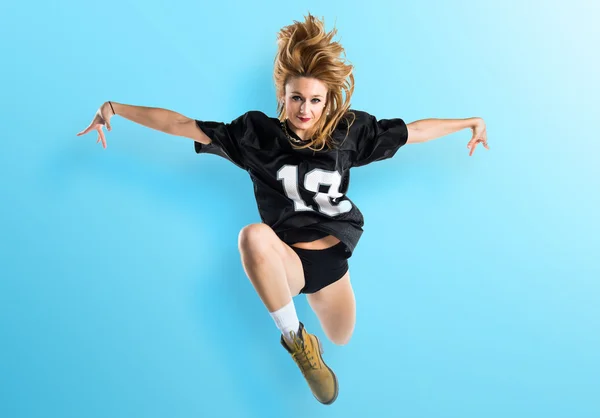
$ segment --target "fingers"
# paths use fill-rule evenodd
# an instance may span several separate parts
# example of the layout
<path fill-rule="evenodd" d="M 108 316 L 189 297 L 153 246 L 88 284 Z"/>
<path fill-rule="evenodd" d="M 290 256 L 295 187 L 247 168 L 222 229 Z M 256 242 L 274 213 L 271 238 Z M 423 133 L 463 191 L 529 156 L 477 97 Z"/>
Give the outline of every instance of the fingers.
<path fill-rule="evenodd" d="M 103 148 L 107 149 L 107 144 L 106 139 L 101 127 L 100 126 L 98 130 L 100 139 L 101 139 Z"/>
<path fill-rule="evenodd" d="M 96 142 L 97 143 L 101 142 L 103 147 L 103 148 L 107 149 L 107 142 L 103 131 L 101 126 L 106 126 L 107 130 L 111 132 L 112 128 L 107 119 L 102 116 L 101 109 L 99 109 L 90 125 L 85 129 L 77 134 L 77 136 L 81 136 L 86 134 L 94 130 L 98 131 L 98 138 Z"/>
<path fill-rule="evenodd" d="M 470 150 L 469 156 L 472 156 L 476 148 L 479 143 L 482 143 L 484 147 L 489 151 L 489 147 L 487 143 L 487 139 L 483 138 L 479 138 L 481 139 L 473 139 L 469 142 L 467 146 Z"/>
<path fill-rule="evenodd" d="M 479 142 L 475 142 L 470 148 L 470 151 L 469 156 L 472 156 L 475 150 L 478 143 Z"/>
<path fill-rule="evenodd" d="M 477 140 L 477 143 L 482 143 L 483 147 L 489 150 L 489 147 L 487 143 L 487 139 L 484 137 L 485 138 L 481 138 Z"/>
<path fill-rule="evenodd" d="M 477 144 L 477 141 L 475 137 L 473 137 L 469 142 L 467 146 L 468 149 L 470 150 L 469 155 L 470 156 L 472 156 L 473 153 Z"/>
<path fill-rule="evenodd" d="M 101 126 L 99 126 L 97 130 L 98 132 L 98 137 L 96 143 L 98 143 L 102 142 L 103 148 L 107 149 L 106 148 L 106 140 L 103 132 Z"/>
<path fill-rule="evenodd" d="M 77 132 L 77 136 L 80 136 L 86 134 L 92 130 L 92 125 L 89 125 L 87 128 L 82 131 L 78 133 Z"/>

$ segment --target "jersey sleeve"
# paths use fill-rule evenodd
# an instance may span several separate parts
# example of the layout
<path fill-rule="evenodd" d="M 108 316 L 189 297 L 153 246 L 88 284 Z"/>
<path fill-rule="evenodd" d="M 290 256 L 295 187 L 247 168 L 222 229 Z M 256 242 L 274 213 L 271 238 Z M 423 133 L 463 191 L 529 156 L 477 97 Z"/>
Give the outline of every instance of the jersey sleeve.
<path fill-rule="evenodd" d="M 206 153 L 218 155 L 229 160 L 242 169 L 246 169 L 246 163 L 243 150 L 241 146 L 241 142 L 245 135 L 249 134 L 248 112 L 229 123 L 196 120 L 197 126 L 213 141 L 209 144 L 203 144 L 199 142 L 194 142 L 195 152 L 199 154 Z"/>
<path fill-rule="evenodd" d="M 399 148 L 406 144 L 408 137 L 408 130 L 404 121 L 400 118 L 390 119 L 376 119 L 376 117 L 365 112 L 355 111 L 356 117 L 355 122 L 357 125 L 353 130 L 356 137 L 356 152 L 353 164 L 354 167 L 363 166 L 376 161 L 387 159 L 393 157 Z"/>

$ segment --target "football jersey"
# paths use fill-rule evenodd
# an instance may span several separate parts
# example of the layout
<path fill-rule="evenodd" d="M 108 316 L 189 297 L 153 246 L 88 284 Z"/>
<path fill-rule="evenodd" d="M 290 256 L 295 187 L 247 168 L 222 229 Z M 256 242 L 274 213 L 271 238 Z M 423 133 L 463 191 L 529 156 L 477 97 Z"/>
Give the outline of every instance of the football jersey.
<path fill-rule="evenodd" d="M 332 234 L 346 245 L 348 256 L 352 254 L 363 232 L 364 219 L 359 209 L 346 195 L 349 185 L 350 169 L 392 157 L 408 140 L 407 126 L 402 119 L 377 119 L 364 111 L 350 110 L 356 116 L 348 131 L 348 115 L 342 119 L 332 134 L 335 145 L 333 149 L 326 148 L 321 151 L 294 148 L 285 133 L 279 119 L 270 117 L 259 111 L 250 111 L 229 123 L 196 120 L 197 126 L 213 141 L 210 145 L 194 142 L 196 153 L 211 153 L 225 158 L 247 171 L 252 181 L 259 214 L 263 222 L 271 227 L 280 239 L 288 244 L 312 241 Z M 288 134 L 296 139 L 301 140 L 289 127 Z"/>

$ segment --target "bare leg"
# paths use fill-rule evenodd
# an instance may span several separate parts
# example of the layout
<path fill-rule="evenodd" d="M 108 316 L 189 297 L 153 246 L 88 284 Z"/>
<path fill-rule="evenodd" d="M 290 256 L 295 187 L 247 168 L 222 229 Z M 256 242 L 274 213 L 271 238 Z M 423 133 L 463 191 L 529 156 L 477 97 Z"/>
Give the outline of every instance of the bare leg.
<path fill-rule="evenodd" d="M 332 404 L 337 397 L 339 389 L 336 376 L 323 360 L 322 355 L 322 347 L 317 337 L 308 333 L 297 319 L 293 308 L 292 297 L 298 294 L 305 284 L 303 268 L 300 260 L 296 253 L 286 244 L 281 241 L 270 227 L 264 224 L 254 224 L 246 227 L 240 232 L 239 245 L 243 265 L 246 273 L 263 302 L 277 323 L 279 312 L 287 312 L 290 307 L 291 315 L 283 314 L 281 318 L 285 318 L 278 325 L 283 334 L 280 342 L 292 357 L 301 370 L 314 396 L 321 402 L 325 404 Z M 292 329 L 288 334 L 287 330 L 298 325 L 298 329 Z M 284 343 L 285 333 L 289 336 Z"/>
<path fill-rule="evenodd" d="M 352 335 L 354 329 L 356 318 L 356 306 L 354 294 L 350 281 L 349 271 L 343 278 L 320 290 L 312 294 L 308 294 L 307 297 L 309 304 L 317 316 L 326 335 L 332 342 L 338 345 L 343 345 L 348 343 Z"/>
<path fill-rule="evenodd" d="M 265 224 L 251 224 L 242 229 L 239 236 L 239 248 L 244 269 L 262 301 L 270 312 L 274 312 L 289 303 L 293 296 L 297 296 L 304 285 L 304 275 L 301 262 L 298 256 L 288 245 L 281 241 L 272 229 Z"/>

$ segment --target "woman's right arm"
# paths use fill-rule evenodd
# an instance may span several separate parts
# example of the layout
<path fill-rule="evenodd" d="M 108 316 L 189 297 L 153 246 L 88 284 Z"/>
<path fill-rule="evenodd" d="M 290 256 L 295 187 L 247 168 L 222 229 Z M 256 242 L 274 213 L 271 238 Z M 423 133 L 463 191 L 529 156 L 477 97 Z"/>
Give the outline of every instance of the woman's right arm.
<path fill-rule="evenodd" d="M 79 136 L 83 135 L 93 130 L 97 130 L 99 134 L 98 142 L 102 141 L 103 146 L 106 148 L 106 140 L 101 126 L 106 126 L 107 130 L 111 132 L 110 118 L 115 115 L 121 116 L 127 119 L 147 127 L 164 132 L 168 134 L 190 138 L 200 143 L 207 144 L 211 143 L 210 139 L 197 125 L 194 119 L 189 118 L 176 112 L 167 109 L 130 105 L 113 102 L 105 102 L 98 110 L 91 124 L 83 131 L 77 134 Z"/>
<path fill-rule="evenodd" d="M 204 134 L 196 124 L 195 120 L 173 111 L 160 108 L 137 106 L 110 102 L 113 106 L 115 114 L 142 125 L 157 130 L 173 135 L 186 137 L 208 145 L 211 141 L 209 137 Z"/>

